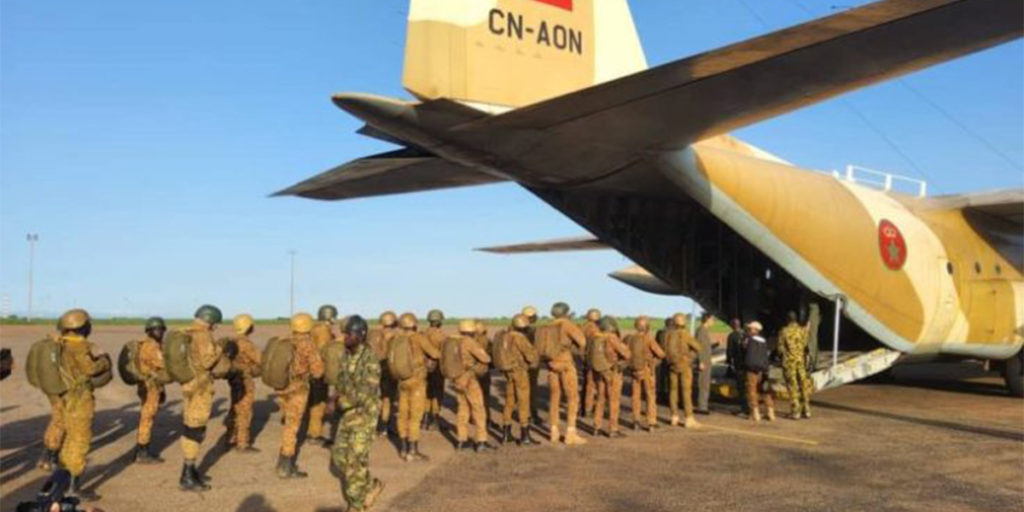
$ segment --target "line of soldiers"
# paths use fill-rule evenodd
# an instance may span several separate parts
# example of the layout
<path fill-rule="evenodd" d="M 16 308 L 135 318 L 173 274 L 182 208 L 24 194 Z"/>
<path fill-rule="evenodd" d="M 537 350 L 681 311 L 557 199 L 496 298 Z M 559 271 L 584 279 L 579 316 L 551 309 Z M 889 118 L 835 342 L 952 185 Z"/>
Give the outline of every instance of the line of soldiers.
<path fill-rule="evenodd" d="M 500 371 L 506 382 L 500 442 L 533 445 L 532 425 L 537 423 L 539 369 L 547 369 L 549 392 L 548 430 L 551 443 L 586 444 L 577 431 L 577 417 L 590 417 L 596 436 L 625 437 L 619 430 L 620 400 L 625 377 L 632 379 L 632 425 L 649 431 L 658 428 L 656 370 L 660 365 L 668 376 L 670 425 L 697 428 L 693 405 L 693 369 L 702 347 L 687 331 L 687 316 L 676 313 L 655 336 L 647 317 L 636 318 L 633 333 L 623 337 L 614 318 L 591 309 L 581 326 L 572 321 L 568 304 L 555 303 L 549 321 L 539 322 L 536 310 L 529 306 L 513 317 L 510 326 L 491 337 L 482 323 L 463 319 L 455 337 L 443 331 L 444 314 L 436 309 L 427 314 L 428 327 L 420 333 L 415 315 L 386 312 L 380 316 L 380 328 L 371 333 L 365 320 L 357 315 L 344 319 L 342 337 L 333 334 L 338 310 L 328 304 L 319 309 L 316 320 L 304 312 L 291 317 L 290 328 L 294 354 L 287 363 L 287 383 L 275 393 L 283 414 L 277 473 L 282 479 L 307 477 L 296 465 L 295 457 L 302 417 L 309 413 L 307 440 L 332 449 L 332 459 L 343 475 L 343 492 L 351 511 L 371 507 L 384 485 L 369 474 L 368 461 L 373 438 L 385 435 L 394 423 L 401 458 L 411 462 L 429 459 L 420 449 L 421 430 L 437 428 L 447 380 L 451 382 L 456 400 L 456 449 L 494 450 L 488 439 L 491 370 Z M 181 490 L 209 490 L 209 479 L 196 465 L 211 414 L 215 378 L 225 378 L 229 382 L 231 400 L 227 441 L 241 455 L 260 451 L 252 446 L 251 427 L 256 380 L 266 362 L 251 340 L 255 325 L 251 316 L 241 313 L 231 321 L 235 334 L 227 340 L 214 340 L 213 331 L 224 320 L 218 307 L 203 305 L 195 313 L 193 323 L 182 331 L 189 336 L 188 361 L 194 376 L 181 385 L 183 398 L 182 471 L 179 483 Z M 92 328 L 87 311 L 76 309 L 63 314 L 58 323 L 70 390 L 62 396 L 48 396 L 53 410 L 39 467 L 50 470 L 59 461 L 73 476 L 72 491 L 85 500 L 96 497 L 79 486 L 89 445 L 94 407 L 92 377 L 110 370 L 110 359 L 87 340 Z M 140 416 L 134 460 L 143 464 L 163 462 L 150 448 L 152 426 L 160 404 L 164 403 L 168 368 L 161 345 L 168 331 L 163 320 L 155 316 L 145 323 L 146 336 L 138 345 Z M 729 341 L 729 364 L 739 374 L 753 420 L 760 421 L 758 395 L 763 395 L 769 421 L 774 419 L 773 393 L 766 382 L 769 361 L 760 323 L 750 322 L 743 337 L 737 336 L 738 320 Z M 779 336 L 786 378 L 794 389 L 792 415 L 809 417 L 809 383 L 804 365 L 793 362 L 806 348 L 806 332 L 791 313 L 790 323 Z M 323 421 L 333 415 L 338 419 L 333 443 Z M 565 406 L 565 436 L 561 436 L 561 407 Z M 583 407 L 581 411 L 579 385 L 583 386 Z M 518 423 L 518 439 L 511 434 Z"/>

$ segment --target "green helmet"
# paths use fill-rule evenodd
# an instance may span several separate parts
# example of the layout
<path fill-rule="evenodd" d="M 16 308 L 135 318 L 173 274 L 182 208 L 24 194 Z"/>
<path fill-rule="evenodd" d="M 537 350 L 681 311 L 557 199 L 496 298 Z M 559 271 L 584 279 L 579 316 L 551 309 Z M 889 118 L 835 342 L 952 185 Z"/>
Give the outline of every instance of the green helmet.
<path fill-rule="evenodd" d="M 551 309 L 551 315 L 554 317 L 559 318 L 568 316 L 570 311 L 570 307 L 567 303 L 563 302 L 556 302 Z"/>
<path fill-rule="evenodd" d="M 439 323 L 444 321 L 444 315 L 442 311 L 438 309 L 434 309 L 429 312 L 427 316 L 427 320 L 432 323 Z"/>
<path fill-rule="evenodd" d="M 154 316 L 146 320 L 144 327 L 144 331 L 147 332 L 157 329 L 166 330 L 166 325 L 164 320 L 160 317 Z"/>
<path fill-rule="evenodd" d="M 616 320 L 611 316 L 603 316 L 599 322 L 599 328 L 604 332 L 613 332 L 618 330 L 618 326 Z"/>
<path fill-rule="evenodd" d="M 338 311 L 336 307 L 328 304 L 329 305 L 322 305 L 318 310 L 317 316 L 319 321 L 323 321 L 332 322 L 336 320 L 338 315 Z"/>
<path fill-rule="evenodd" d="M 215 306 L 207 304 L 199 307 L 195 313 L 194 318 L 202 320 L 208 324 L 213 325 L 221 323 L 223 319 L 223 316 L 221 310 Z"/>

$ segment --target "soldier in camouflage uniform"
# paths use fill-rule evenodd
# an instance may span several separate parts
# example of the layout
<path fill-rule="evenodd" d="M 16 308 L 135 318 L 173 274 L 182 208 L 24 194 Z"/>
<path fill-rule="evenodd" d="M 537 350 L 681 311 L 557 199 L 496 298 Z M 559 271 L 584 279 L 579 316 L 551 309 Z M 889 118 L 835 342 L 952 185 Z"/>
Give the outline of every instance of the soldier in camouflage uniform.
<path fill-rule="evenodd" d="M 538 388 L 539 374 L 541 362 L 539 357 L 536 362 L 530 365 L 528 369 L 528 374 L 530 394 L 531 399 L 530 406 L 530 415 L 534 425 L 541 426 L 541 420 L 539 415 Z M 538 320 L 538 315 L 536 309 L 531 306 L 525 306 L 520 313 L 528 319 L 528 326 L 523 332 L 527 337 L 531 344 L 535 343 L 534 333 L 536 324 Z"/>
<path fill-rule="evenodd" d="M 633 429 L 637 431 L 639 427 L 642 407 L 646 404 L 647 431 L 658 428 L 656 396 L 657 392 L 654 373 L 655 364 L 666 356 L 664 352 L 650 333 L 650 322 L 647 316 L 640 316 L 635 321 L 634 325 L 637 332 L 626 338 L 626 343 L 633 351 L 634 339 L 639 339 L 636 345 L 642 345 L 646 353 L 644 359 L 648 363 L 642 368 L 629 370 L 632 380 L 632 388 L 631 392 Z M 641 399 L 646 395 L 646 401 Z"/>
<path fill-rule="evenodd" d="M 511 356 L 510 370 L 505 371 L 506 389 L 506 395 L 503 413 L 503 425 L 502 444 L 508 443 L 512 437 L 513 412 L 518 410 L 518 417 L 520 428 L 519 444 L 524 446 L 536 444 L 530 435 L 530 406 L 531 400 L 529 384 L 528 369 L 537 362 L 539 358 L 534 347 L 524 333 L 529 325 L 529 319 L 520 313 L 513 318 L 511 328 L 505 335 L 505 342 L 510 348 L 508 356 Z"/>
<path fill-rule="evenodd" d="M 392 412 L 392 405 L 397 399 L 397 384 L 390 374 L 386 359 L 389 342 L 397 332 L 397 315 L 391 311 L 386 311 L 379 316 L 380 330 L 371 337 L 370 344 L 372 349 L 378 356 L 381 368 L 380 389 L 381 400 L 380 413 L 380 419 L 377 429 L 378 436 L 382 436 L 387 433 L 391 424 Z"/>
<path fill-rule="evenodd" d="M 489 427 L 493 424 L 491 418 L 491 409 L 490 404 L 492 396 L 491 391 L 492 377 L 490 371 L 490 364 L 486 363 L 479 363 L 474 367 L 479 382 L 483 399 L 485 420 L 485 424 Z M 491 354 L 491 339 L 488 334 L 486 325 L 482 322 L 476 321 L 476 332 L 474 339 L 481 348 L 490 356 Z"/>
<path fill-rule="evenodd" d="M 359 512 L 369 509 L 383 490 L 383 484 L 377 479 L 372 477 L 369 471 L 369 461 L 374 429 L 380 414 L 381 399 L 379 394 L 381 374 L 381 367 L 377 356 L 366 343 L 368 327 L 366 321 L 358 315 L 352 315 L 345 326 L 345 343 L 347 351 L 336 383 L 338 396 L 337 407 L 340 413 L 340 418 L 337 433 L 332 450 L 332 460 L 343 476 L 343 494 L 350 512 Z"/>
<path fill-rule="evenodd" d="M 307 437 L 312 443 L 329 448 L 330 444 L 323 431 L 323 421 L 329 393 L 329 387 L 323 378 L 315 378 L 310 383 L 310 391 L 308 400 L 309 416 L 307 431 Z M 314 326 L 311 335 L 318 352 L 322 351 L 326 344 L 334 339 L 333 327 L 338 315 L 337 308 L 332 305 L 322 305 L 318 311 L 318 321 Z"/>
<path fill-rule="evenodd" d="M 699 424 L 694 417 L 692 388 L 693 384 L 693 364 L 694 356 L 700 351 L 700 345 L 687 331 L 687 317 L 682 314 L 677 314 L 672 317 L 671 328 L 666 331 L 665 342 L 666 362 L 668 363 L 670 408 L 671 416 L 670 424 L 676 427 L 679 423 L 679 400 L 682 399 L 684 411 L 684 419 L 683 426 L 687 428 L 697 428 Z M 673 344 L 673 340 L 677 340 L 681 347 L 681 353 L 674 359 L 669 347 Z"/>
<path fill-rule="evenodd" d="M 237 348 L 237 354 L 234 358 L 228 380 L 231 400 L 228 442 L 239 453 L 258 453 L 258 449 L 252 446 L 251 433 L 251 426 L 255 396 L 255 378 L 260 372 L 262 356 L 250 339 L 255 326 L 252 317 L 247 314 L 240 314 L 233 318 L 233 325 L 236 335 L 231 341 Z"/>
<path fill-rule="evenodd" d="M 165 399 L 164 384 L 165 368 L 161 345 L 164 336 L 166 332 L 166 325 L 163 319 L 159 317 L 152 317 L 146 321 L 144 329 L 147 336 L 139 343 L 137 357 L 137 366 L 143 379 L 138 384 L 137 391 L 141 401 L 139 425 L 137 435 L 137 444 L 134 454 L 134 462 L 142 464 L 148 464 L 164 462 L 161 458 L 150 450 L 151 433 L 153 425 L 159 406 Z"/>
<path fill-rule="evenodd" d="M 554 359 L 547 361 L 548 381 L 550 393 L 548 418 L 550 430 L 549 437 L 552 444 L 557 443 L 561 438 L 559 430 L 560 403 L 564 397 L 566 408 L 566 431 L 564 441 L 565 445 L 585 445 L 587 441 L 578 435 L 576 426 L 579 406 L 578 376 L 571 350 L 566 349 Z M 551 323 L 559 326 L 561 336 L 569 340 L 563 340 L 562 345 L 575 345 L 581 351 L 586 350 L 586 339 L 579 327 L 569 318 L 570 306 L 562 301 L 552 305 L 551 313 L 554 318 Z"/>
<path fill-rule="evenodd" d="M 779 334 L 779 346 L 782 356 L 782 364 L 791 403 L 790 414 L 791 419 L 810 418 L 810 397 L 812 390 L 812 385 L 807 373 L 805 361 L 808 333 L 807 329 L 799 325 L 796 312 L 789 312 L 787 316 L 788 323 Z"/>
<path fill-rule="evenodd" d="M 577 358 L 581 364 L 581 371 L 584 375 L 583 386 L 583 406 L 581 410 L 581 416 L 590 416 L 593 414 L 596 392 L 595 376 L 586 363 L 586 357 Z M 601 332 L 598 323 L 602 316 L 601 311 L 595 308 L 593 308 L 587 311 L 585 322 L 581 325 L 581 329 L 588 342 L 588 343 Z"/>
<path fill-rule="evenodd" d="M 183 429 L 181 443 L 184 459 L 179 485 L 182 490 L 210 490 L 205 477 L 199 471 L 196 465 L 211 413 L 214 393 L 212 370 L 223 355 L 220 346 L 214 341 L 213 332 L 223 319 L 221 311 L 213 305 L 203 305 L 195 312 L 193 324 L 185 330 L 191 340 L 189 357 L 195 374 L 194 378 L 181 386 L 183 398 Z"/>
<path fill-rule="evenodd" d="M 612 316 L 605 316 L 599 322 L 600 332 L 594 339 L 603 339 L 606 360 L 611 364 L 609 369 L 596 373 L 595 378 L 597 389 L 594 416 L 595 436 L 602 431 L 605 405 L 607 402 L 609 413 L 609 429 L 603 433 L 606 437 L 615 438 L 621 438 L 626 436 L 620 431 L 619 420 L 623 382 L 622 368 L 620 362 L 629 359 L 631 355 L 630 349 L 622 342 L 618 335 L 618 325 Z"/>
<path fill-rule="evenodd" d="M 311 379 L 321 378 L 324 373 L 324 364 L 311 336 L 314 322 L 312 316 L 306 313 L 297 313 L 291 318 L 290 325 L 292 333 L 291 338 L 294 348 L 294 354 L 289 369 L 289 384 L 279 393 L 283 406 L 285 424 L 282 433 L 278 462 L 276 471 L 279 478 L 304 478 L 309 475 L 296 467 L 297 437 L 302 418 L 305 412 L 309 394 Z"/>
<path fill-rule="evenodd" d="M 474 447 L 477 452 L 489 451 L 495 448 L 487 441 L 487 429 L 484 400 L 477 376 L 473 369 L 480 364 L 488 365 L 491 361 L 490 357 L 474 338 L 478 333 L 477 323 L 471 320 L 462 320 L 459 325 L 460 335 L 458 339 L 464 372 L 458 377 L 453 379 L 453 386 L 456 393 L 457 405 L 456 438 L 458 451 L 469 448 L 469 423 L 471 418 L 475 426 Z"/>
<path fill-rule="evenodd" d="M 418 320 L 413 313 L 403 313 L 399 319 L 400 333 L 393 339 L 400 339 L 407 336 L 413 359 L 413 372 L 411 377 L 398 382 L 398 428 L 400 441 L 399 456 L 406 462 L 430 460 L 421 452 L 419 447 L 421 422 L 425 407 L 426 394 L 427 360 L 440 358 L 440 351 L 435 349 L 429 340 L 417 331 Z"/>
<path fill-rule="evenodd" d="M 445 389 L 445 380 L 437 360 L 428 359 L 427 364 L 428 373 L 427 382 L 427 409 L 422 426 L 422 430 L 430 430 L 438 423 Z M 443 330 L 444 313 L 440 310 L 434 309 L 429 312 L 427 318 L 429 325 L 424 334 L 435 349 L 440 352 L 443 343 L 447 336 Z"/>
<path fill-rule="evenodd" d="M 111 362 L 108 356 L 87 340 L 91 330 L 91 320 L 87 312 L 81 309 L 73 309 L 61 316 L 58 323 L 61 333 L 60 340 L 63 346 L 61 366 L 68 388 L 67 392 L 62 396 L 62 416 L 65 422 L 66 434 L 60 449 L 59 459 L 62 466 L 68 470 L 72 477 L 71 493 L 84 500 L 90 501 L 97 498 L 94 493 L 83 491 L 80 486 L 80 477 L 84 471 L 92 435 L 92 424 L 95 408 L 92 378 L 110 370 Z"/>

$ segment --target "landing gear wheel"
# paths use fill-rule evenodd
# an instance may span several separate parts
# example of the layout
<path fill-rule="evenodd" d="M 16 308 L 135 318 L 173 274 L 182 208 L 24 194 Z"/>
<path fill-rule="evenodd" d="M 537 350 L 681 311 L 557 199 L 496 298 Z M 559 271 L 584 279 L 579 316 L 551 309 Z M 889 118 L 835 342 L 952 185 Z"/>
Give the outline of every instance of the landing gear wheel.
<path fill-rule="evenodd" d="M 1004 370 L 1004 377 L 1007 389 L 1010 395 L 1016 397 L 1024 397 L 1024 349 L 1022 351 L 1005 361 Z"/>

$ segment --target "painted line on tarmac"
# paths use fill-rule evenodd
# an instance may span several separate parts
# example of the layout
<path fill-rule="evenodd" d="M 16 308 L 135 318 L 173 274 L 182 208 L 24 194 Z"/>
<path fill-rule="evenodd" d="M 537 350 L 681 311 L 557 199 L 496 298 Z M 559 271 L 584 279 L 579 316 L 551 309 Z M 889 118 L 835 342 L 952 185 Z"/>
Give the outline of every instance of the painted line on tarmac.
<path fill-rule="evenodd" d="M 710 425 L 702 423 L 701 428 L 726 432 L 747 436 L 756 437 L 813 446 L 818 446 L 820 443 L 816 441 L 792 437 L 735 429 Z"/>

